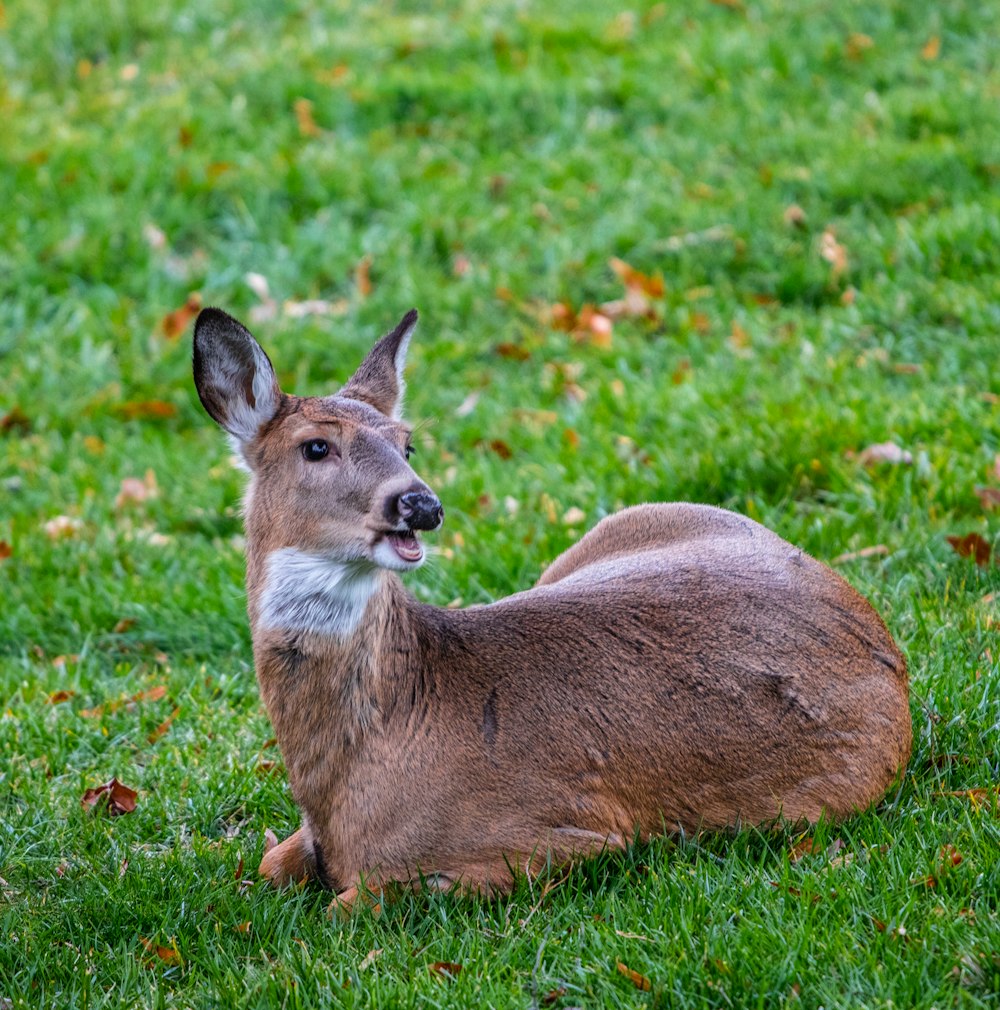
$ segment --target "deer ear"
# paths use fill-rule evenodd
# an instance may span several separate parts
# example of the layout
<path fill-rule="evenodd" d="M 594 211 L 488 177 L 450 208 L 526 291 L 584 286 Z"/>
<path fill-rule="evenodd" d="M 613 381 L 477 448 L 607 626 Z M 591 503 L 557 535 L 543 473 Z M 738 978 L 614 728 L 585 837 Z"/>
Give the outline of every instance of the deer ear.
<path fill-rule="evenodd" d="M 272 365 L 266 354 L 251 334 L 238 321 L 217 308 L 206 308 L 199 315 L 195 325 L 193 367 L 195 385 L 202 404 L 213 419 L 241 443 L 247 443 L 255 437 L 262 425 L 273 418 L 280 403 L 281 395 Z"/>
<path fill-rule="evenodd" d="M 342 396 L 366 402 L 387 416 L 396 419 L 400 416 L 405 385 L 403 374 L 408 345 L 418 319 L 417 309 L 410 309 L 393 330 L 377 342 L 354 374 L 340 392 Z"/>

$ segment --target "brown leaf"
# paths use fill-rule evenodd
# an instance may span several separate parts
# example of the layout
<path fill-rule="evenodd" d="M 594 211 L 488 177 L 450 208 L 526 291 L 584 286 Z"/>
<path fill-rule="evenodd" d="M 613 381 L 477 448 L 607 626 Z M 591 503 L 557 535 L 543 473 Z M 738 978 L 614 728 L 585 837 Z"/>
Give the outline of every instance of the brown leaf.
<path fill-rule="evenodd" d="M 184 304 L 179 308 L 166 314 L 161 321 L 160 326 L 164 336 L 168 339 L 175 339 L 181 336 L 191 321 L 200 311 L 202 301 L 199 293 L 193 292 L 188 297 Z"/>
<path fill-rule="evenodd" d="M 239 933 L 244 934 L 249 933 L 252 925 L 250 920 L 241 923 L 234 926 L 234 930 Z"/>
<path fill-rule="evenodd" d="M 983 486 L 975 486 L 974 492 L 980 502 L 982 508 L 987 510 L 1000 507 L 1000 488 Z"/>
<path fill-rule="evenodd" d="M 449 981 L 453 981 L 463 969 L 462 965 L 457 963 L 438 961 L 428 966 L 428 969 L 431 974 L 441 979 Z"/>
<path fill-rule="evenodd" d="M 86 810 L 98 811 L 105 808 L 110 816 L 118 816 L 134 811 L 136 806 L 137 792 L 119 782 L 115 777 L 109 782 L 97 787 L 86 790 L 81 800 L 81 806 Z"/>
<path fill-rule="evenodd" d="M 797 862 L 808 855 L 816 854 L 817 850 L 815 841 L 811 836 L 807 836 L 794 844 L 791 849 L 789 855 L 790 862 Z"/>
<path fill-rule="evenodd" d="M 845 44 L 845 52 L 848 58 L 855 61 L 860 59 L 865 52 L 873 48 L 875 44 L 873 39 L 868 35 L 857 32 L 849 34 Z"/>
<path fill-rule="evenodd" d="M 306 137 L 318 137 L 323 133 L 314 120 L 312 112 L 313 103 L 305 98 L 297 98 L 293 104 L 294 112 L 300 134 Z"/>
<path fill-rule="evenodd" d="M 616 967 L 618 972 L 626 978 L 638 989 L 644 991 L 651 991 L 652 985 L 650 980 L 641 974 L 629 968 L 622 961 L 616 961 Z"/>
<path fill-rule="evenodd" d="M 806 213 L 801 206 L 793 203 L 787 207 L 783 213 L 783 219 L 786 224 L 793 227 L 804 228 L 807 222 L 807 217 Z"/>
<path fill-rule="evenodd" d="M 26 435 L 31 429 L 31 422 L 29 418 L 19 406 L 15 405 L 9 412 L 0 419 L 0 433 L 8 434 L 16 430 Z"/>
<path fill-rule="evenodd" d="M 489 448 L 504 460 L 508 460 L 513 457 L 513 452 L 509 445 L 504 441 L 499 439 L 494 439 L 489 442 Z"/>
<path fill-rule="evenodd" d="M 674 385 L 680 385 L 690 377 L 692 373 L 692 367 L 690 359 L 686 358 L 682 358 L 678 362 L 671 376 L 671 380 Z"/>
<path fill-rule="evenodd" d="M 4 560 L 11 557 L 13 553 L 11 545 L 5 540 L 0 539 L 0 561 Z"/>
<path fill-rule="evenodd" d="M 169 730 L 170 726 L 180 711 L 180 707 L 176 706 L 163 722 L 162 722 L 146 737 L 149 744 L 154 744 Z"/>
<path fill-rule="evenodd" d="M 543 1006 L 550 1006 L 566 995 L 567 990 L 565 986 L 559 986 L 547 992 L 542 998 L 541 1002 Z"/>
<path fill-rule="evenodd" d="M 963 557 L 972 558 L 979 567 L 984 567 L 989 563 L 992 547 L 981 535 L 975 532 L 970 532 L 963 537 L 947 536 L 947 541 L 958 554 Z"/>
<path fill-rule="evenodd" d="M 178 966 L 182 964 L 182 959 L 175 945 L 168 947 L 157 944 L 141 936 L 140 935 L 139 941 L 147 953 L 154 956 L 166 965 L 171 966 Z"/>
<path fill-rule="evenodd" d="M 957 866 L 963 862 L 963 855 L 959 852 L 955 846 L 949 843 L 941 847 L 939 854 L 939 859 L 943 866 Z"/>
<path fill-rule="evenodd" d="M 370 270 L 372 263 L 372 257 L 369 255 L 365 255 L 355 268 L 355 284 L 358 294 L 361 299 L 367 298 L 372 293 L 372 283 L 370 279 Z"/>
<path fill-rule="evenodd" d="M 869 467 L 879 463 L 908 465 L 912 463 L 912 454 L 891 441 L 870 445 L 859 453 L 857 458 L 859 463 L 865 467 Z"/>
<path fill-rule="evenodd" d="M 61 704 L 73 698 L 76 692 L 72 690 L 61 689 L 50 693 L 47 699 L 47 703 L 51 705 Z"/>
<path fill-rule="evenodd" d="M 526 360 L 531 356 L 529 351 L 521 345 L 509 342 L 504 342 L 497 345 L 495 349 L 496 353 L 503 357 L 521 361 Z"/>
<path fill-rule="evenodd" d="M 922 59 L 929 61 L 936 60 L 939 56 L 941 45 L 940 37 L 936 35 L 932 35 L 921 49 L 920 54 Z"/>
<path fill-rule="evenodd" d="M 80 715 L 89 718 L 99 718 L 106 714 L 114 713 L 123 707 L 132 704 L 157 701 L 163 698 L 167 692 L 167 686 L 161 684 L 137 693 L 125 699 L 113 699 L 92 708 L 81 710 Z"/>
<path fill-rule="evenodd" d="M 831 278 L 835 283 L 848 268 L 848 256 L 846 247 L 837 241 L 835 233 L 829 226 L 823 233 L 820 242 L 820 254 L 822 258 L 831 264 Z"/>
<path fill-rule="evenodd" d="M 122 618 L 113 627 L 113 633 L 118 634 L 124 633 L 136 625 L 138 619 L 134 618 Z"/>
<path fill-rule="evenodd" d="M 611 258 L 609 262 L 609 266 L 627 289 L 635 289 L 652 298 L 662 298 L 665 293 L 665 286 L 662 276 L 658 274 L 654 276 L 647 275 L 634 268 L 626 262 L 617 258 Z"/>
<path fill-rule="evenodd" d="M 158 490 L 155 474 L 152 469 L 147 469 L 144 478 L 127 477 L 122 480 L 119 492 L 115 499 L 115 508 L 120 511 L 127 505 L 131 503 L 141 503 L 157 496 Z"/>
<path fill-rule="evenodd" d="M 374 963 L 374 962 L 383 952 L 383 948 L 377 948 L 369 951 L 358 965 L 358 972 L 364 971 Z"/>
<path fill-rule="evenodd" d="M 160 400 L 149 400 L 147 401 L 130 401 L 119 405 L 118 412 L 127 420 L 143 420 L 171 418 L 177 414 L 177 409 L 174 404 Z"/>

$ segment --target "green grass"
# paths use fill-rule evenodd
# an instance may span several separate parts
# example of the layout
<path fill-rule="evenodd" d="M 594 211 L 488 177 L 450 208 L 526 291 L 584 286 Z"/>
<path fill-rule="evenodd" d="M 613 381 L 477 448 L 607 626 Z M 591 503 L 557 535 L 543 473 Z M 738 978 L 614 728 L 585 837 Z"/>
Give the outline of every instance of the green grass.
<path fill-rule="evenodd" d="M 0 1006 L 988 1007 L 1000 1003 L 1000 815 L 995 791 L 1000 750 L 999 569 L 958 557 L 945 538 L 976 531 L 996 546 L 1000 527 L 973 489 L 1000 485 L 1000 139 L 997 5 L 953 2 L 740 4 L 418 3 L 49 2 L 6 5 L 0 44 L 0 416 L 0 536 L 13 550 L 0 569 Z M 840 565 L 881 611 L 910 660 L 915 744 L 906 778 L 877 810 L 816 834 L 817 854 L 794 860 L 795 834 L 664 841 L 586 865 L 547 891 L 539 881 L 496 903 L 417 896 L 334 922 L 316 889 L 279 896 L 252 881 L 266 826 L 284 835 L 298 823 L 254 684 L 242 590 L 240 479 L 189 381 L 190 334 L 167 340 L 159 321 L 194 292 L 246 319 L 257 302 L 244 275 L 265 274 L 275 299 L 339 302 L 338 316 L 278 317 L 254 327 L 293 392 L 328 392 L 349 374 L 372 339 L 417 304 L 423 321 L 411 353 L 409 413 L 421 426 L 415 463 L 448 509 L 438 557 L 409 580 L 413 592 L 436 603 L 485 601 L 529 585 L 547 561 L 602 515 L 635 501 L 689 499 L 741 509 L 824 560 L 880 544 L 885 552 Z M 666 280 L 655 320 L 618 320 L 610 349 L 551 328 L 543 310 L 620 298 L 611 256 Z M 140 792 L 136 812 L 113 820 L 81 811 L 81 793 L 114 775 Z M 913 454 L 911 465 L 860 466 L 856 453 L 891 439 Z M 157 497 L 115 508 L 122 479 L 155 473 Z M 841 275 L 819 253 L 828 227 L 849 256 Z M 44 524 L 59 514 L 80 521 L 72 537 L 49 539 Z M 164 684 L 166 696 L 83 714 Z M 152 399 L 171 405 L 169 417 L 128 417 Z M 302 133 L 294 107 L 306 98 L 318 133 Z M 354 271 L 369 256 L 372 291 L 363 298 Z M 463 965 L 453 982 L 428 970 L 440 960 Z M 643 992 L 615 968 L 619 961 L 651 980 Z M 169 962 L 147 952 L 141 940 L 177 949 Z M 782 216 L 795 203 L 806 213 L 800 228 Z M 963 857 L 942 871 L 943 846 Z"/>

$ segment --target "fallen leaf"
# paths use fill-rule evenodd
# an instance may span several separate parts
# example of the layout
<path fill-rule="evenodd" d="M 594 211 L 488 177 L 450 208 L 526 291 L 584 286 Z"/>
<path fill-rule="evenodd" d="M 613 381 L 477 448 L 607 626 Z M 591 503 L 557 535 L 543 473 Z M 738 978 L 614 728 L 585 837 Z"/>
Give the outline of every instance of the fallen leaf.
<path fill-rule="evenodd" d="M 176 706 L 163 722 L 162 722 L 146 737 L 149 744 L 154 744 L 168 731 L 170 726 L 180 711 L 180 707 Z"/>
<path fill-rule="evenodd" d="M 939 854 L 939 858 L 943 866 L 956 866 L 962 863 L 964 858 L 954 845 L 949 843 L 941 847 Z"/>
<path fill-rule="evenodd" d="M 356 289 L 358 294 L 361 299 L 367 298 L 372 292 L 372 283 L 370 279 L 370 270 L 372 263 L 372 257 L 366 254 L 357 265 L 354 272 Z"/>
<path fill-rule="evenodd" d="M 854 32 L 849 35 L 845 43 L 845 52 L 848 58 L 855 61 L 860 59 L 865 52 L 873 48 L 875 44 L 873 39 L 864 33 Z"/>
<path fill-rule="evenodd" d="M 99 811 L 106 808 L 110 817 L 118 816 L 134 811 L 136 806 L 137 792 L 119 782 L 115 777 L 109 782 L 97 787 L 86 790 L 81 800 L 81 806 L 86 810 Z"/>
<path fill-rule="evenodd" d="M 115 508 L 119 511 L 131 503 L 142 503 L 157 496 L 158 490 L 155 474 L 152 469 L 147 469 L 144 478 L 127 477 L 122 480 L 119 492 L 115 499 Z"/>
<path fill-rule="evenodd" d="M 20 407 L 16 405 L 0 419 L 0 433 L 8 434 L 14 431 L 18 431 L 23 434 L 28 433 L 31 429 L 31 423 L 30 419 Z"/>
<path fill-rule="evenodd" d="M 252 925 L 250 920 L 241 923 L 234 926 L 234 930 L 239 933 L 244 934 L 249 933 Z"/>
<path fill-rule="evenodd" d="M 111 700 L 93 708 L 81 710 L 80 715 L 89 718 L 98 718 L 114 712 L 127 705 L 145 702 L 159 701 L 167 694 L 167 686 L 161 684 L 140 692 L 127 698 Z"/>
<path fill-rule="evenodd" d="M 686 358 L 682 358 L 678 362 L 671 376 L 671 380 L 674 385 L 679 385 L 686 381 L 692 374 L 692 365 L 690 359 Z"/>
<path fill-rule="evenodd" d="M 618 972 L 626 978 L 638 989 L 642 991 L 651 991 L 652 986 L 651 982 L 648 978 L 628 967 L 622 961 L 616 961 L 616 967 Z"/>
<path fill-rule="evenodd" d="M 154 943 L 145 938 L 140 936 L 139 941 L 148 954 L 153 955 L 166 965 L 171 966 L 178 966 L 183 963 L 182 959 L 175 945 L 168 947 Z"/>
<path fill-rule="evenodd" d="M 995 487 L 975 486 L 974 491 L 983 509 L 991 509 L 1000 507 L 1000 488 Z"/>
<path fill-rule="evenodd" d="M 13 554 L 12 546 L 5 540 L 0 540 L 0 561 L 10 558 Z"/>
<path fill-rule="evenodd" d="M 63 539 L 72 537 L 83 528 L 83 522 L 79 519 L 62 515 L 58 515 L 44 524 L 45 535 L 54 540 Z"/>
<path fill-rule="evenodd" d="M 814 840 L 811 836 L 807 836 L 794 844 L 791 848 L 789 854 L 789 858 L 792 863 L 797 862 L 806 856 L 816 854 L 817 850 L 816 844 Z"/>
<path fill-rule="evenodd" d="M 962 557 L 972 558 L 979 567 L 985 567 L 989 562 L 992 549 L 990 544 L 979 533 L 971 532 L 962 537 L 950 536 L 946 538 L 951 547 Z"/>
<path fill-rule="evenodd" d="M 503 357 L 521 361 L 526 360 L 531 356 L 530 352 L 521 345 L 509 342 L 505 342 L 498 344 L 495 348 L 495 352 Z"/>
<path fill-rule="evenodd" d="M 508 460 L 512 458 L 513 452 L 507 443 L 499 439 L 494 439 L 489 442 L 489 448 L 504 460 Z"/>
<path fill-rule="evenodd" d="M 870 445 L 859 453 L 857 458 L 859 463 L 866 467 L 881 463 L 892 464 L 912 464 L 912 454 L 891 441 Z"/>
<path fill-rule="evenodd" d="M 884 556 L 889 554 L 889 550 L 887 546 L 883 544 L 877 544 L 854 551 L 843 553 L 832 559 L 831 564 L 841 564 L 855 560 L 863 559 L 871 557 Z"/>
<path fill-rule="evenodd" d="M 806 213 L 801 206 L 793 203 L 786 208 L 782 216 L 785 223 L 790 226 L 800 228 L 805 228 L 807 221 L 807 217 Z"/>
<path fill-rule="evenodd" d="M 731 325 L 731 330 L 729 339 L 729 343 L 732 348 L 737 351 L 743 351 L 749 348 L 750 344 L 750 338 L 748 333 L 743 326 L 734 320 Z"/>
<path fill-rule="evenodd" d="M 47 704 L 54 705 L 63 703 L 74 697 L 76 692 L 72 690 L 62 689 L 49 693 L 47 700 Z"/>
<path fill-rule="evenodd" d="M 306 137 L 318 137 L 323 133 L 314 120 L 312 112 L 314 103 L 305 98 L 297 98 L 293 104 L 294 112 L 300 134 Z"/>
<path fill-rule="evenodd" d="M 449 981 L 453 981 L 463 969 L 462 965 L 457 963 L 438 961 L 428 966 L 429 973 L 437 977 Z"/>
<path fill-rule="evenodd" d="M 127 420 L 139 420 L 162 419 L 174 417 L 177 413 L 177 407 L 172 403 L 160 400 L 149 400 L 145 401 L 130 401 L 119 405 L 118 412 Z"/>
<path fill-rule="evenodd" d="M 940 36 L 934 35 L 929 38 L 922 48 L 920 52 L 922 59 L 929 61 L 936 60 L 939 56 L 941 45 Z"/>
<path fill-rule="evenodd" d="M 114 626 L 112 630 L 114 634 L 123 634 L 129 630 L 137 624 L 137 618 L 121 618 Z"/>
<path fill-rule="evenodd" d="M 832 228 L 827 228 L 822 234 L 820 242 L 820 256 L 831 265 L 831 278 L 835 283 L 848 268 L 848 256 L 846 247 L 837 241 L 836 236 Z"/>
<path fill-rule="evenodd" d="M 161 321 L 160 327 L 166 339 L 175 339 L 181 336 L 193 318 L 197 315 L 201 308 L 202 301 L 199 293 L 193 291 L 181 307 L 166 314 Z"/>
<path fill-rule="evenodd" d="M 383 953 L 383 948 L 377 948 L 369 951 L 358 965 L 358 971 L 364 971 L 373 964 L 376 959 Z"/>
<path fill-rule="evenodd" d="M 565 986 L 558 986 L 545 994 L 541 1000 L 543 1006 L 550 1006 L 566 995 L 567 990 Z"/>
<path fill-rule="evenodd" d="M 567 510 L 563 516 L 563 523 L 569 526 L 578 525 L 586 520 L 586 513 L 578 507 L 574 506 Z"/>

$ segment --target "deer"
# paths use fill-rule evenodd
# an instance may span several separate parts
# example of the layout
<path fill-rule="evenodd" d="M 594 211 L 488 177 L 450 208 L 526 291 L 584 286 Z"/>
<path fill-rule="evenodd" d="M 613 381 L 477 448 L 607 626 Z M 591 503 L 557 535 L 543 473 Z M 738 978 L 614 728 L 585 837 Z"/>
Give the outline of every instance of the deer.
<path fill-rule="evenodd" d="M 405 355 L 418 318 L 414 309 L 374 345 L 350 379 L 333 395 L 298 397 L 281 391 L 268 355 L 247 329 L 219 308 L 205 308 L 196 321 L 193 350 L 194 385 L 205 410 L 228 434 L 249 478 L 244 501 L 247 606 L 260 693 L 282 754 L 302 826 L 281 842 L 268 830 L 259 873 L 277 887 L 315 880 L 348 909 L 360 897 L 392 886 L 494 896 L 510 892 L 517 880 L 652 838 L 843 819 L 874 806 L 906 769 L 912 735 L 905 659 L 875 609 L 836 572 L 748 517 L 711 505 L 680 502 L 636 505 L 607 516 L 551 563 L 532 587 L 491 603 L 452 609 L 419 602 L 400 581 L 425 561 L 424 535 L 442 527 L 443 504 L 410 465 L 412 428 L 402 419 Z"/>

